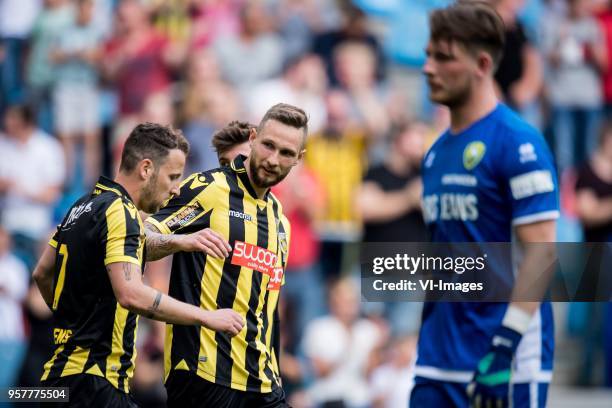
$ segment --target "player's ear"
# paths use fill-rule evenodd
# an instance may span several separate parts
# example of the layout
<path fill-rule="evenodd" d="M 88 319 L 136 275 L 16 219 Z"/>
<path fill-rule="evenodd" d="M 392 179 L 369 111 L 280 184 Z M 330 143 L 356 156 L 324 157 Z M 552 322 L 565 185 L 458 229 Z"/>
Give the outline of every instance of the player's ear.
<path fill-rule="evenodd" d="M 306 152 L 306 149 L 303 149 L 299 152 L 298 157 L 296 163 L 302 160 Z"/>
<path fill-rule="evenodd" d="M 138 169 L 139 175 L 142 180 L 147 180 L 154 174 L 155 170 L 155 168 L 153 162 L 149 159 L 144 159 L 139 162 Z"/>
<path fill-rule="evenodd" d="M 495 70 L 495 64 L 492 57 L 488 52 L 484 51 L 480 51 L 478 54 L 477 63 L 479 70 L 483 76 L 493 75 Z"/>
<path fill-rule="evenodd" d="M 250 129 L 249 134 L 249 142 L 250 144 L 256 139 L 257 135 L 257 128 L 254 127 Z"/>

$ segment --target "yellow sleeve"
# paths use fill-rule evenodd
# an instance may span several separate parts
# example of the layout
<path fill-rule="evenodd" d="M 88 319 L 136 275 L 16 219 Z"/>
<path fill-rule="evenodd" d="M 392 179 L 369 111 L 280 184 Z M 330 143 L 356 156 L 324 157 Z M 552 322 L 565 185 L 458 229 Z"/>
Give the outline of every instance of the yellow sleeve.
<path fill-rule="evenodd" d="M 128 262 L 142 266 L 142 256 L 144 245 L 144 232 L 139 221 L 140 216 L 135 206 L 131 203 L 124 202 L 122 198 L 117 197 L 107 209 L 105 214 L 106 226 L 106 236 L 102 237 L 105 247 L 104 265 L 117 262 Z"/>

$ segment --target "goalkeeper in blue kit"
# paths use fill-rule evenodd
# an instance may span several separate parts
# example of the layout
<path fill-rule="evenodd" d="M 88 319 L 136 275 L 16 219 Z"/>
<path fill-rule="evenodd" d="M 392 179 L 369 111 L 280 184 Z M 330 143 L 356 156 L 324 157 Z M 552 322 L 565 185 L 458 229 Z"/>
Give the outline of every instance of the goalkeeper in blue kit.
<path fill-rule="evenodd" d="M 558 216 L 558 185 L 551 155 L 541 135 L 497 99 L 493 76 L 501 56 L 505 40 L 503 23 L 495 11 L 484 3 L 459 2 L 446 8 L 435 10 L 430 17 L 430 38 L 427 48 L 427 59 L 423 69 L 428 81 L 431 101 L 448 106 L 451 116 L 451 127 L 433 144 L 423 160 L 423 196 L 424 216 L 434 242 L 518 242 L 526 249 L 518 268 L 517 284 L 532 264 L 551 265 L 555 252 L 540 252 L 537 245 L 522 245 L 527 243 L 555 241 L 555 220 Z M 410 400 L 410 407 L 507 407 L 544 407 L 552 373 L 554 341 L 552 309 L 548 302 L 521 302 L 512 298 L 507 303 L 463 302 L 425 302 L 418 347 L 415 384 Z"/>

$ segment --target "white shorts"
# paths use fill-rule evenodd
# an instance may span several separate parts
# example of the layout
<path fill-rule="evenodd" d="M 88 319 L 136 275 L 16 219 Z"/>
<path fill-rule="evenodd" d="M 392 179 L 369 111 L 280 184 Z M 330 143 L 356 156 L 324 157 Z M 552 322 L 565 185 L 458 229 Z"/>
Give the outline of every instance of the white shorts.
<path fill-rule="evenodd" d="M 67 135 L 69 136 L 96 131 L 100 127 L 99 112 L 99 93 L 97 89 L 90 85 L 83 85 L 73 84 L 67 85 L 59 84 L 54 91 L 54 107 L 56 130 L 63 136 Z"/>

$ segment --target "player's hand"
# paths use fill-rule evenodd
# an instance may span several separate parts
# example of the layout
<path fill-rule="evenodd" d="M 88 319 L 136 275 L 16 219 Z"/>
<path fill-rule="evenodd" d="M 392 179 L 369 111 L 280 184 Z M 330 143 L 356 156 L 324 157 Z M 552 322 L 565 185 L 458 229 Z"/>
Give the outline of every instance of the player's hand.
<path fill-rule="evenodd" d="M 216 258 L 226 258 L 231 250 L 232 249 L 229 243 L 218 233 L 209 228 L 207 228 L 190 234 L 183 235 L 181 241 L 181 250 L 188 252 L 200 251 Z"/>
<path fill-rule="evenodd" d="M 203 323 L 204 326 L 212 330 L 229 334 L 230 336 L 234 336 L 238 334 L 244 326 L 244 321 L 243 317 L 232 309 L 219 309 L 221 310 L 210 311 L 206 311 Z"/>
<path fill-rule="evenodd" d="M 502 326 L 493 337 L 492 344 L 490 350 L 479 362 L 474 376 L 471 383 L 468 386 L 467 391 L 470 401 L 470 407 L 481 408 L 499 408 L 508 407 L 509 403 L 509 390 L 511 375 L 513 358 L 517 347 L 521 339 L 521 334 L 508 327 Z"/>

